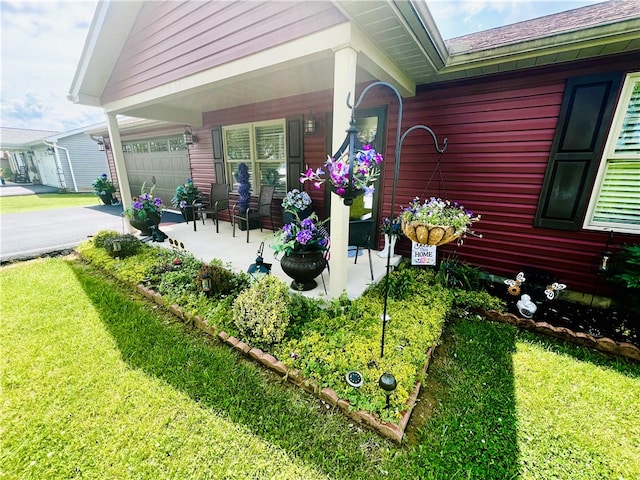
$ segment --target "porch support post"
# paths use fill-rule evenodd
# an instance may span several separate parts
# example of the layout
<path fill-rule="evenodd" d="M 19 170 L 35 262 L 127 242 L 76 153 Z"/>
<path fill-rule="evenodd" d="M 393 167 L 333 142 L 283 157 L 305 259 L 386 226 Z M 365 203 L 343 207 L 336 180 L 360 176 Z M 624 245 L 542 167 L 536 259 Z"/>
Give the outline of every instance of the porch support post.
<path fill-rule="evenodd" d="M 357 57 L 357 51 L 349 46 L 335 51 L 334 58 L 333 128 L 332 137 L 332 153 L 337 151 L 344 141 L 351 117 L 351 111 L 347 106 L 346 100 L 349 93 L 351 102 L 355 101 L 355 92 Z M 338 298 L 346 288 L 347 283 L 349 216 L 350 208 L 345 206 L 341 197 L 331 192 L 331 227 L 330 284 L 329 297 Z"/>
<path fill-rule="evenodd" d="M 121 199 L 124 210 L 132 204 L 132 196 L 128 178 L 128 173 L 126 167 L 122 145 L 117 119 L 115 114 L 106 114 L 109 136 L 111 143 L 111 152 L 113 156 Z"/>

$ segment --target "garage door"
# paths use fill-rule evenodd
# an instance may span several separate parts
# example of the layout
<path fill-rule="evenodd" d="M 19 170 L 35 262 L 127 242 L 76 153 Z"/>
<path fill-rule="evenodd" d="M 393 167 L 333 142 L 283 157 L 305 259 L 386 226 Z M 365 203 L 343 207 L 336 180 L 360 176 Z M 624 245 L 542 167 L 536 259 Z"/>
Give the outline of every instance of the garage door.
<path fill-rule="evenodd" d="M 154 195 L 160 197 L 167 208 L 172 208 L 171 200 L 175 193 L 176 187 L 183 183 L 191 176 L 190 169 L 188 150 L 181 136 L 175 136 L 128 142 L 123 143 L 123 148 L 129 182 L 132 194 L 136 196 L 140 193 L 142 185 L 146 182 L 146 192 L 155 184 Z"/>

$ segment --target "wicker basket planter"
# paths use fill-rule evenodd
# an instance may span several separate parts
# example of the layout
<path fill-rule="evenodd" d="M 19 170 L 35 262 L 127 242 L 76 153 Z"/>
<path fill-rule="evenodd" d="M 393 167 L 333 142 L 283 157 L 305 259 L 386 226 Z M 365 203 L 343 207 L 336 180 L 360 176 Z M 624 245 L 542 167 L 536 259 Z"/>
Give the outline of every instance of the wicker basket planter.
<path fill-rule="evenodd" d="M 416 221 L 411 222 L 402 222 L 402 230 L 405 235 L 406 236 L 413 241 L 425 245 L 440 246 L 451 242 L 457 239 L 461 236 L 461 232 L 458 234 L 453 226 L 426 225 Z"/>

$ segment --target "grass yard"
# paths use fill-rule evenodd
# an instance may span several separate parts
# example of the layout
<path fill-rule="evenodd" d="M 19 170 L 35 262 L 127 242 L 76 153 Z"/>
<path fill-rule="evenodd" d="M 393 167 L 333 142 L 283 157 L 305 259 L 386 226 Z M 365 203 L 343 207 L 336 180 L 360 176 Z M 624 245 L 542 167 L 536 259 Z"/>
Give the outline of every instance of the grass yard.
<path fill-rule="evenodd" d="M 46 193 L 48 194 L 27 195 L 7 197 L 0 197 L 0 214 L 27 212 L 70 207 L 102 205 L 99 197 L 92 193 Z"/>
<path fill-rule="evenodd" d="M 435 356 L 418 409 L 411 420 L 409 443 L 399 448 L 349 422 L 343 415 L 326 409 L 318 400 L 290 386 L 212 339 L 181 324 L 130 290 L 106 281 L 100 273 L 74 260 L 42 259 L 4 267 L 0 271 L 2 406 L 0 413 L 0 476 L 13 479 L 128 478 L 377 479 L 509 479 L 640 479 L 640 365 L 517 330 L 512 326 L 470 319 L 451 322 Z"/>

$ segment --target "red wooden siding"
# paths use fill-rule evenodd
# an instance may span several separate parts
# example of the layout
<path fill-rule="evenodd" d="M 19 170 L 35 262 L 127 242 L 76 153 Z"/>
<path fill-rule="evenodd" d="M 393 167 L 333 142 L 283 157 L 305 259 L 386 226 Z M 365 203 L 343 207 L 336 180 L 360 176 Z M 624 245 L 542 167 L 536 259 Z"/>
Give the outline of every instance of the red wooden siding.
<path fill-rule="evenodd" d="M 153 88 L 287 42 L 346 21 L 344 17 L 331 2 L 321 1 L 287 2 L 240 2 L 208 1 L 180 2 L 170 1 L 158 2 L 144 2 L 103 95 L 103 101 L 108 102 Z"/>
<path fill-rule="evenodd" d="M 473 229 L 484 238 L 468 237 L 460 248 L 453 245 L 440 248 L 442 252 L 455 252 L 463 259 L 495 274 L 512 277 L 526 265 L 550 271 L 573 290 L 593 292 L 597 282 L 595 266 L 605 248 L 608 233 L 582 230 L 573 232 L 533 227 L 533 222 L 555 131 L 566 80 L 571 77 L 610 70 L 624 70 L 639 66 L 627 57 L 621 61 L 595 65 L 583 63 L 570 70 L 556 68 L 537 70 L 537 74 L 504 76 L 456 83 L 423 89 L 416 98 L 406 100 L 402 131 L 415 124 L 425 124 L 435 131 L 440 142 L 448 137 L 448 149 L 441 158 L 443 183 L 440 189 L 438 173 L 428 182 L 436 167 L 437 158 L 430 135 L 418 130 L 407 137 L 402 147 L 401 164 L 396 203 L 403 206 L 414 197 L 440 196 L 461 202 L 466 207 L 482 215 L 482 220 Z M 389 215 L 394 164 L 392 160 L 385 164 L 382 216 Z M 395 114 L 397 102 L 391 100 L 386 159 L 392 159 L 395 141 Z M 621 234 L 614 237 L 615 243 L 638 242 L 638 236 Z M 410 251 L 410 241 L 401 239 L 398 250 L 406 256 Z"/>

